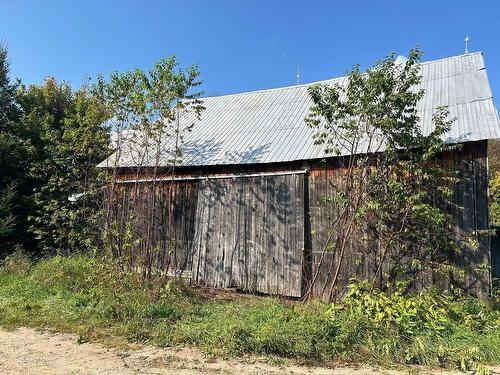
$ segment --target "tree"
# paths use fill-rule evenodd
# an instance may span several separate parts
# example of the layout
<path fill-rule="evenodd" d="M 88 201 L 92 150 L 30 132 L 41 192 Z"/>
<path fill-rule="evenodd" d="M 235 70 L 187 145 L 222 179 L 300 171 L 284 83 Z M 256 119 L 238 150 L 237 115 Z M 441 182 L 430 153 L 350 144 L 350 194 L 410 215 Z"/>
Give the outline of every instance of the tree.
<path fill-rule="evenodd" d="M 27 169 L 27 151 L 19 137 L 19 119 L 21 114 L 16 95 L 17 85 L 11 83 L 9 75 L 9 63 L 6 46 L 0 44 L 0 257 L 12 251 L 16 245 L 29 243 L 30 237 L 27 233 L 27 222 L 23 220 L 26 216 L 30 201 L 29 196 L 29 181 L 26 177 Z"/>
<path fill-rule="evenodd" d="M 363 249 L 376 265 L 372 273 L 372 286 L 383 287 L 403 280 L 414 286 L 429 272 L 449 273 L 456 270 L 449 259 L 460 251 L 467 238 L 458 238 L 453 228 L 452 213 L 454 185 L 458 172 L 442 160 L 442 154 L 454 148 L 442 141 L 452 124 L 446 108 L 437 108 L 433 117 L 434 130 L 428 134 L 422 134 L 416 107 L 425 92 L 414 89 L 421 81 L 419 62 L 422 54 L 419 48 L 409 51 L 407 62 L 398 62 L 393 54 L 377 63 L 365 73 L 361 73 L 357 65 L 350 71 L 347 84 L 317 85 L 309 89 L 313 103 L 306 121 L 315 131 L 314 137 L 317 144 L 323 145 L 326 153 L 337 156 L 341 162 L 337 177 L 332 180 L 332 194 L 323 199 L 335 210 L 328 237 L 308 291 L 308 297 L 315 288 L 327 299 L 332 299 L 344 290 L 339 280 L 349 248 Z M 325 270 L 327 276 L 321 286 L 317 286 L 320 269 Z"/>
<path fill-rule="evenodd" d="M 169 175 L 173 178 L 178 159 L 182 155 L 181 146 L 185 133 L 190 131 L 204 108 L 199 98 L 202 93 L 195 90 L 201 83 L 197 66 L 193 65 L 184 70 L 179 68 L 175 56 L 169 58 L 159 60 L 148 73 L 139 70 L 123 73 L 113 73 L 108 82 L 100 78 L 95 88 L 106 104 L 112 123 L 112 127 L 116 132 L 116 149 L 111 167 L 108 195 L 107 193 L 106 234 L 107 242 L 114 257 L 125 257 L 130 267 L 138 267 L 136 259 L 141 259 L 143 275 L 149 277 L 158 257 L 161 264 L 155 264 L 161 269 L 165 270 L 169 268 L 170 256 L 157 256 L 160 250 L 153 240 L 157 226 L 156 219 L 158 207 L 158 176 L 161 169 L 162 176 Z M 116 183 L 118 168 L 124 161 L 132 165 L 136 179 L 132 189 L 129 205 L 133 212 L 127 212 L 126 226 L 117 221 L 119 204 L 116 199 L 117 188 Z M 147 173 L 150 183 L 143 186 L 137 180 L 143 172 Z M 123 239 L 128 239 L 134 243 L 133 247 Z M 172 206 L 167 203 L 167 211 Z M 175 244 L 176 238 L 170 240 Z M 168 211 L 167 216 L 173 214 Z"/>
<path fill-rule="evenodd" d="M 44 253 L 74 252 L 88 249 L 97 229 L 92 226 L 98 210 L 98 204 L 99 174 L 96 165 L 109 154 L 109 130 L 106 124 L 106 113 L 100 100 L 91 94 L 87 84 L 74 92 L 67 83 L 60 84 L 53 78 L 49 78 L 40 86 L 32 85 L 28 87 L 21 86 L 18 90 L 18 100 L 23 111 L 21 119 L 23 130 L 21 137 L 29 152 L 30 158 L 29 174 L 33 181 L 33 195 L 34 211 L 29 214 L 30 231 L 34 234 L 39 248 Z"/>
<path fill-rule="evenodd" d="M 9 75 L 10 71 L 10 64 L 7 53 L 7 47 L 0 43 L 0 131 L 6 131 L 9 129 L 9 125 L 19 116 L 19 109 L 16 103 L 16 85 L 11 84 Z"/>

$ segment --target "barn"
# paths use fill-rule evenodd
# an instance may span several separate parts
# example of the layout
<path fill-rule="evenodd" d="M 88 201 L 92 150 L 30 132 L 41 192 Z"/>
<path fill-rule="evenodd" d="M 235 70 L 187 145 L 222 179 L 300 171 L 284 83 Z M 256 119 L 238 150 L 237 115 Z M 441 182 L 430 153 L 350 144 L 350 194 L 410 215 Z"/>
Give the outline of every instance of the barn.
<path fill-rule="evenodd" d="M 222 288 L 232 287 L 251 292 L 298 297 L 302 296 L 310 274 L 318 267 L 318 257 L 325 243 L 331 211 L 321 203 L 338 166 L 336 158 L 324 153 L 322 147 L 314 144 L 311 129 L 303 122 L 312 103 L 307 91 L 309 84 L 221 96 L 202 98 L 205 110 L 190 132 L 186 134 L 181 146 L 182 154 L 173 174 L 167 151 L 160 155 L 160 167 L 153 183 L 151 176 L 153 161 L 143 160 L 139 166 L 132 140 L 125 140 L 123 153 L 112 155 L 99 166 L 107 168 L 116 167 L 116 194 L 113 213 L 124 238 L 128 230 L 147 237 L 147 244 L 139 241 L 129 245 L 137 263 L 141 256 L 153 257 L 160 271 L 187 276 L 196 284 Z M 482 230 L 488 229 L 488 195 L 487 191 L 488 161 L 487 154 L 488 140 L 500 137 L 500 124 L 488 80 L 482 53 L 468 54 L 421 63 L 425 95 L 418 108 L 422 129 L 428 133 L 432 128 L 432 115 L 437 106 L 447 106 L 455 122 L 445 141 L 464 145 L 446 157 L 460 169 L 460 182 L 456 189 L 456 202 L 464 208 L 455 217 L 459 229 L 476 235 L 480 249 L 467 251 L 459 261 L 471 265 L 490 264 L 490 239 Z M 373 262 L 352 251 L 340 277 L 344 285 L 354 276 L 367 278 L 374 274 Z M 466 276 L 465 287 L 480 294 L 488 292 L 491 285 L 491 275 L 487 273 Z M 155 218 L 153 227 L 142 228 L 138 217 Z M 342 77 L 322 82 L 345 84 L 348 78 Z M 145 203 L 152 195 L 156 196 L 154 208 Z M 324 277 L 324 271 L 319 269 L 319 277 Z M 438 282 L 429 278 L 426 283 Z"/>

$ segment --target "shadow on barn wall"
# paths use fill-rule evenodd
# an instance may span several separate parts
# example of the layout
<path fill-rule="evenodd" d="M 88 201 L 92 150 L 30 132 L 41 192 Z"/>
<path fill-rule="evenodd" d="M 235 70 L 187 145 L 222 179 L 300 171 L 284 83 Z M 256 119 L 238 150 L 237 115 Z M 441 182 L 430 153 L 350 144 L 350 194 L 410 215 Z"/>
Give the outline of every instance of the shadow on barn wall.
<path fill-rule="evenodd" d="M 188 171 L 179 169 L 175 181 L 163 181 L 158 183 L 155 190 L 157 204 L 153 214 L 150 203 L 153 191 L 150 183 L 121 184 L 116 215 L 124 231 L 126 221 L 133 221 L 134 238 L 142 239 L 130 247 L 130 260 L 138 263 L 140 258 L 153 256 L 156 270 L 179 275 L 188 274 L 195 283 L 221 288 L 234 287 L 246 291 L 300 297 L 318 266 L 318 259 L 326 241 L 332 218 L 336 210 L 334 206 L 324 204 L 324 197 L 331 194 L 333 180 L 341 177 L 341 172 L 334 159 L 294 163 L 270 168 L 267 175 L 255 175 L 251 166 L 220 169 L 212 176 L 202 169 Z M 463 208 L 453 212 L 457 234 L 461 231 L 474 233 L 480 247 L 476 250 L 466 248 L 461 257 L 449 261 L 464 266 L 467 272 L 464 282 L 445 275 L 430 274 L 416 280 L 414 287 L 418 289 L 430 284 L 446 290 L 452 283 L 477 294 L 488 293 L 490 286 L 489 273 L 478 271 L 478 266 L 489 263 L 489 236 L 483 232 L 488 229 L 486 154 L 486 142 L 467 143 L 461 150 L 454 151 L 448 156 L 461 170 L 460 182 L 456 189 L 456 203 Z M 352 277 L 371 279 L 374 275 L 379 254 L 371 246 L 350 246 L 340 277 L 340 289 L 344 288 Z M 336 261 L 334 252 L 329 252 L 319 271 L 319 281 L 315 286 L 314 295 L 321 296 L 331 274 L 326 267 Z M 388 273 L 399 262 L 410 261 L 393 255 L 393 263 L 383 270 Z M 152 229 L 146 225 L 152 217 L 154 224 Z"/>

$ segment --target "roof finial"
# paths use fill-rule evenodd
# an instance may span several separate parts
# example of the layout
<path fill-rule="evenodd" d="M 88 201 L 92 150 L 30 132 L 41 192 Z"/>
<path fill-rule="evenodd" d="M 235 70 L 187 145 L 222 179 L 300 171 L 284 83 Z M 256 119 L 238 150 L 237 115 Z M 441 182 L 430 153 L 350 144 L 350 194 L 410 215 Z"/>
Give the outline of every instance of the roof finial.
<path fill-rule="evenodd" d="M 300 83 L 300 66 L 298 63 L 297 68 L 297 76 L 296 74 L 297 81 L 297 85 L 301 84 Z"/>
<path fill-rule="evenodd" d="M 468 48 L 469 39 L 468 32 L 466 33 L 465 44 L 465 54 L 468 54 L 469 53 Z"/>

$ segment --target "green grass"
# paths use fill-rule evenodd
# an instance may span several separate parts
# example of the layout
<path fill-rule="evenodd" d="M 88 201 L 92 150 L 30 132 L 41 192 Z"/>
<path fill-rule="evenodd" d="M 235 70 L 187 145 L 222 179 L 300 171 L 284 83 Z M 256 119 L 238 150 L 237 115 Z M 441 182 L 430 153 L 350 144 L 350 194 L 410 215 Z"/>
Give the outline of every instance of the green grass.
<path fill-rule="evenodd" d="M 335 305 L 316 302 L 303 304 L 271 298 L 244 296 L 229 298 L 211 295 L 159 278 L 145 283 L 137 274 L 116 271 L 118 266 L 109 262 L 89 257 L 56 257 L 40 261 L 32 265 L 22 257 L 7 259 L 0 271 L 0 325 L 10 328 L 21 326 L 39 327 L 77 333 L 81 340 L 124 338 L 129 341 L 147 343 L 161 346 L 182 345 L 194 345 L 209 353 L 222 356 L 251 354 L 290 358 L 302 363 L 328 364 L 338 361 L 359 362 L 386 366 L 412 364 L 461 368 L 480 368 L 484 364 L 500 364 L 500 310 L 498 301 L 480 301 L 471 297 L 453 298 L 440 295 L 432 291 L 409 296 L 397 293 L 390 296 L 378 291 L 371 294 L 364 283 L 353 283 L 344 302 Z"/>

